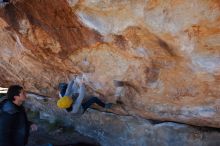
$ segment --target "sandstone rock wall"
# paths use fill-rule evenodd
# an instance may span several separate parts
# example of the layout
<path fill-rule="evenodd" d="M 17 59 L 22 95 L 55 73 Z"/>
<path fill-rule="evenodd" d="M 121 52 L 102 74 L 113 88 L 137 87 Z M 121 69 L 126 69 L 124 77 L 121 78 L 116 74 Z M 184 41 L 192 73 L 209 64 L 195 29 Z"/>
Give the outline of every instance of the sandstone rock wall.
<path fill-rule="evenodd" d="M 63 110 L 63 111 L 57 108 L 52 108 L 54 103 L 54 99 L 51 99 L 46 102 L 42 100 L 36 99 L 32 94 L 29 99 L 26 103 L 26 107 L 30 109 L 34 112 L 39 112 L 40 118 L 48 121 L 52 124 L 62 127 L 63 124 L 71 131 L 75 130 L 86 136 L 93 138 L 101 144 L 101 146 L 158 146 L 160 145 L 167 146 L 218 146 L 220 143 L 220 135 L 219 130 L 212 128 L 201 128 L 178 123 L 170 122 L 162 122 L 154 121 L 132 116 L 123 116 L 111 113 L 101 112 L 96 110 L 90 109 L 81 116 L 76 116 Z M 65 137 L 70 137 L 74 136 L 74 131 L 73 133 L 69 132 L 68 134 L 64 132 L 60 132 L 58 139 L 64 135 L 68 135 Z M 76 141 L 73 138 L 72 141 Z M 68 141 L 64 141 L 65 144 Z"/>
<path fill-rule="evenodd" d="M 0 36 L 1 40 L 0 47 L 0 86 L 5 87 L 13 83 L 19 83 L 23 85 L 30 91 L 53 97 L 57 96 L 56 88 L 58 82 L 67 81 L 76 74 L 83 73 L 86 78 L 88 86 L 94 94 L 102 94 L 101 98 L 106 101 L 116 103 L 112 111 L 118 114 L 138 116 L 165 121 L 174 121 L 202 126 L 220 127 L 220 108 L 220 50 L 220 2 L 216 0 L 144 0 L 123 0 L 119 1 L 113 0 L 66 0 L 46 0 L 16 0 L 0 9 Z M 115 88 L 112 80 L 120 80 L 126 82 L 123 95 L 119 98 L 114 96 Z"/>

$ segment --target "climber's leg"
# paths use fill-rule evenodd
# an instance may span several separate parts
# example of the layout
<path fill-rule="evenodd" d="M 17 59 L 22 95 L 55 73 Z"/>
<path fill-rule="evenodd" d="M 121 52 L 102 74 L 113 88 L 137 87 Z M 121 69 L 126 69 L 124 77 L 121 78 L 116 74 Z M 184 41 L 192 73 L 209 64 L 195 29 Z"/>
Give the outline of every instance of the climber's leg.
<path fill-rule="evenodd" d="M 105 103 L 98 98 L 96 97 L 91 97 L 90 99 L 83 103 L 82 102 L 82 106 L 84 110 L 84 111 L 88 109 L 91 105 L 95 103 L 104 108 L 105 107 Z"/>

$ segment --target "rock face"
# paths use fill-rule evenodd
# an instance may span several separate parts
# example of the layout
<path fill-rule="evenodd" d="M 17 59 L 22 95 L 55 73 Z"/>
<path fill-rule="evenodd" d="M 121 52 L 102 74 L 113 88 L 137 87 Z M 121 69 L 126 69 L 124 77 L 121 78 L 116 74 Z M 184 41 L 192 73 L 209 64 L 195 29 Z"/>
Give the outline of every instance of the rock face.
<path fill-rule="evenodd" d="M 90 109 L 81 116 L 75 116 L 72 114 L 65 111 L 61 111 L 60 109 L 46 108 L 48 103 L 50 108 L 54 104 L 54 100 L 49 100 L 46 102 L 41 100 L 37 100 L 32 96 L 26 104 L 26 107 L 30 109 L 35 112 L 38 111 L 41 118 L 46 120 L 53 124 L 53 122 L 58 122 L 57 126 L 65 125 L 71 131 L 75 130 L 85 135 L 95 139 L 103 146 L 161 146 L 159 145 L 168 146 L 219 146 L 220 142 L 220 134 L 219 130 L 207 128 L 200 128 L 177 123 L 169 122 L 160 123 L 143 119 L 138 117 L 130 116 L 121 116 L 114 114 L 110 113 L 102 112 L 95 110 Z M 69 132 L 67 137 L 73 137 L 77 134 Z M 64 135 L 61 131 L 56 139 L 58 139 Z M 74 141 L 74 138 L 71 139 Z"/>
<path fill-rule="evenodd" d="M 30 135 L 27 146 L 44 146 L 49 143 L 54 145 L 57 146 L 100 146 L 94 139 L 84 136 L 75 131 L 74 128 L 61 125 L 61 123 L 56 122 L 52 123 L 48 123 L 46 120 L 40 119 L 37 113 L 39 112 L 30 112 L 29 110 L 28 114 L 29 120 L 33 122 L 38 125 L 38 130 L 33 132 L 30 132 Z"/>
<path fill-rule="evenodd" d="M 56 89 L 58 82 L 67 81 L 75 75 L 83 73 L 87 81 L 87 85 L 93 94 L 101 94 L 103 100 L 117 104 L 111 111 L 118 114 L 137 116 L 164 121 L 173 121 L 201 126 L 220 127 L 220 98 L 220 18 L 220 0 L 166 0 L 123 0 L 119 1 L 113 0 L 56 0 L 56 2 L 52 0 L 16 0 L 0 9 L 0 81 L 0 86 L 5 87 L 13 83 L 19 83 L 23 85 L 30 91 L 53 97 L 57 96 Z M 121 97 L 114 96 L 116 88 L 113 84 L 113 80 L 124 81 L 125 85 L 122 88 Z"/>

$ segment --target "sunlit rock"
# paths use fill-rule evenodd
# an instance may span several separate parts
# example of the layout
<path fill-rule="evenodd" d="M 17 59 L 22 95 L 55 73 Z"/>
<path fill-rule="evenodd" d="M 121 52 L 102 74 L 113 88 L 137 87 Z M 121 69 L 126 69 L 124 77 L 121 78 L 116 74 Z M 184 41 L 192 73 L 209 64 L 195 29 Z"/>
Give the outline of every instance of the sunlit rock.
<path fill-rule="evenodd" d="M 144 118 L 165 121 L 173 121 L 200 126 L 220 127 L 219 109 L 220 105 L 220 42 L 220 4 L 218 0 L 207 1 L 193 0 L 170 0 L 166 1 L 160 0 L 123 0 L 119 1 L 111 0 L 86 0 L 82 1 L 76 0 L 49 0 L 45 1 L 33 0 L 16 0 L 0 9 L 0 81 L 0 86 L 5 87 L 17 83 L 22 84 L 28 90 L 57 99 L 57 86 L 59 82 L 67 82 L 77 74 L 84 74 L 89 94 L 98 95 L 104 101 L 115 103 L 111 112 L 123 115 L 139 116 Z M 116 88 L 113 84 L 114 80 L 122 81 L 124 85 L 119 96 L 115 96 Z"/>

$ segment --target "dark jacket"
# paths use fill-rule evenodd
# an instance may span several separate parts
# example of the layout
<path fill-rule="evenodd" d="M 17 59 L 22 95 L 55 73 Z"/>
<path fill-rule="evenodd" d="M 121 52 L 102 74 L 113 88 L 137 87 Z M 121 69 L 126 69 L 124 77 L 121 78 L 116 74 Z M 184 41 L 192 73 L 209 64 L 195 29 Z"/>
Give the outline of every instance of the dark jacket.
<path fill-rule="evenodd" d="M 29 134 L 29 129 L 30 125 L 27 119 L 26 113 L 24 107 L 22 106 L 18 106 L 14 104 L 10 101 L 8 100 L 4 100 L 0 105 L 0 146 L 24 146 L 27 142 Z"/>

